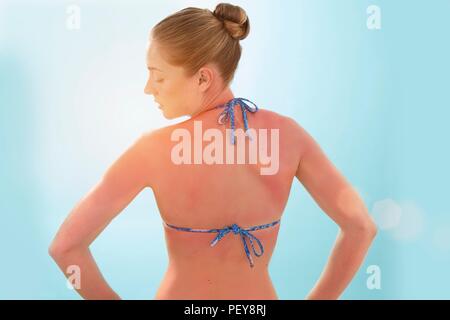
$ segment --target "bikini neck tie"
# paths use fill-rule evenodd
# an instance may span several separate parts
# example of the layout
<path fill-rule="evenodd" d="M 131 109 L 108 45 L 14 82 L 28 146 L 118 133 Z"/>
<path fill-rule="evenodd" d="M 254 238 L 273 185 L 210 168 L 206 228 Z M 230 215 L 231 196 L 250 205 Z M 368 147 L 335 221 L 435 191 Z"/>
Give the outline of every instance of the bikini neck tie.
<path fill-rule="evenodd" d="M 242 114 L 244 122 L 245 135 L 249 137 L 250 141 L 252 138 L 248 130 L 247 111 L 254 113 L 259 110 L 256 104 L 249 100 L 244 98 L 234 98 L 224 104 L 217 106 L 217 108 L 224 107 L 225 109 L 219 114 L 218 121 L 219 124 L 225 124 L 230 118 L 231 126 L 231 143 L 235 145 L 235 126 L 234 107 L 236 104 L 240 106 L 242 111 Z M 249 106 L 245 101 L 250 102 L 254 107 Z"/>

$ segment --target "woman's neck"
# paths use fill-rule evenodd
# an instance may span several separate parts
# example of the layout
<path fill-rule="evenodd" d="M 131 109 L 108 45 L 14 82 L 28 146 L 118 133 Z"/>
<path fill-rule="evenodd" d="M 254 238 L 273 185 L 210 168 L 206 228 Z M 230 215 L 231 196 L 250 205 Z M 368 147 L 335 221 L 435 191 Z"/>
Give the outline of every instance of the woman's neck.
<path fill-rule="evenodd" d="M 192 114 L 191 115 L 191 119 L 192 119 L 210 110 L 214 110 L 217 106 L 222 105 L 234 98 L 234 95 L 229 87 L 227 87 L 227 88 L 211 99 L 207 100 L 197 111 Z"/>

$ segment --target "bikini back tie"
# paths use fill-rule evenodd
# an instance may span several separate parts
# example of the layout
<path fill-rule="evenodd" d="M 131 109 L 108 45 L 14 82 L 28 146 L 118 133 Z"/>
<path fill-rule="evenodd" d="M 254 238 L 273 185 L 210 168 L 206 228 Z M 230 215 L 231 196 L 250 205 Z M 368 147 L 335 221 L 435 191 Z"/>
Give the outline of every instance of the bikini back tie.
<path fill-rule="evenodd" d="M 267 224 L 251 227 L 246 229 L 242 228 L 236 224 L 231 225 L 221 229 L 198 229 L 183 227 L 179 227 L 169 224 L 164 221 L 165 225 L 179 231 L 195 232 L 206 233 L 219 233 L 212 241 L 210 245 L 212 247 L 216 245 L 224 236 L 231 232 L 236 235 L 239 234 L 242 240 L 244 248 L 246 255 L 251 267 L 253 267 L 254 263 L 248 247 L 246 239 L 249 239 L 253 252 L 255 256 L 259 257 L 263 255 L 264 251 L 263 245 L 259 239 L 250 232 L 254 231 L 267 228 L 274 226 L 280 222 L 280 219 L 275 221 Z M 260 253 L 256 252 L 253 242 L 255 240 L 260 248 Z"/>

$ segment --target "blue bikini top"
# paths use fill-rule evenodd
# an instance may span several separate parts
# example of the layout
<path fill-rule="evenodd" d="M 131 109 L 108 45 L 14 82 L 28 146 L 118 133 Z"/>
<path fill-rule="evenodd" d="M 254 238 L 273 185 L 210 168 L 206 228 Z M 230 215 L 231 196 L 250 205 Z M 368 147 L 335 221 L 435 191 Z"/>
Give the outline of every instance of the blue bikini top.
<path fill-rule="evenodd" d="M 234 107 L 236 105 L 240 105 L 244 122 L 245 135 L 251 140 L 251 136 L 249 133 L 248 128 L 247 111 L 254 113 L 258 111 L 256 104 L 249 100 L 244 98 L 233 98 L 226 103 L 215 107 L 218 108 L 224 107 L 224 110 L 219 114 L 218 121 L 219 124 L 225 124 L 230 118 L 231 126 L 231 140 L 232 144 L 235 144 L 235 128 Z M 254 107 L 249 106 L 246 102 L 252 103 Z"/>
<path fill-rule="evenodd" d="M 208 233 L 219 233 L 211 242 L 211 247 L 215 246 L 224 236 L 231 232 L 236 235 L 239 234 L 243 242 L 245 252 L 251 267 L 254 266 L 253 260 L 248 247 L 246 239 L 248 238 L 252 247 L 253 253 L 258 257 L 262 256 L 264 249 L 260 240 L 250 232 L 274 226 L 280 222 L 280 220 L 275 221 L 267 224 L 252 227 L 246 229 L 242 228 L 236 224 L 219 229 L 196 229 L 184 227 L 179 227 L 168 224 L 164 221 L 165 225 L 176 230 L 181 231 Z M 235 144 L 235 129 L 234 108 L 235 104 L 241 107 L 244 123 L 245 134 L 251 141 L 251 136 L 248 131 L 248 122 L 246 112 L 248 111 L 252 113 L 258 112 L 258 107 L 254 103 L 247 99 L 243 98 L 234 98 L 224 104 L 216 106 L 216 108 L 224 107 L 224 110 L 219 114 L 218 121 L 219 124 L 225 124 L 230 118 L 231 122 L 231 140 L 232 144 Z M 260 247 L 260 253 L 256 252 L 253 242 L 254 239 Z M 254 108 L 249 106 L 246 102 L 249 102 L 254 105 Z"/>
<path fill-rule="evenodd" d="M 239 234 L 241 237 L 246 255 L 251 267 L 255 267 L 254 266 L 253 260 L 248 247 L 246 239 L 248 238 L 252 247 L 253 253 L 258 257 L 262 256 L 264 249 L 262 244 L 260 240 L 251 233 L 251 231 L 254 231 L 267 228 L 274 226 L 280 222 L 280 219 L 267 224 L 261 225 L 245 229 L 240 227 L 236 224 L 219 229 L 198 229 L 183 227 L 179 227 L 169 224 L 164 221 L 164 224 L 169 227 L 175 229 L 179 231 L 198 232 L 203 233 L 219 233 L 212 241 L 210 245 L 212 247 L 216 245 L 224 236 L 231 232 L 236 235 Z M 260 253 L 256 252 L 253 242 L 254 239 L 260 247 Z"/>

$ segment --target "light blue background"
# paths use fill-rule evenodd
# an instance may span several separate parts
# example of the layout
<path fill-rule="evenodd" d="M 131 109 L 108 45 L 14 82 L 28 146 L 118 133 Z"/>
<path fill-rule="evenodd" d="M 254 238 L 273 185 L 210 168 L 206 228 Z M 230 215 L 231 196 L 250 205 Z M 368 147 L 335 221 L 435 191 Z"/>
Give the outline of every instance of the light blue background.
<path fill-rule="evenodd" d="M 400 210 L 401 218 L 391 229 L 381 228 L 360 270 L 343 295 L 342 299 L 450 299 L 450 221 L 447 201 L 449 194 L 449 90 L 450 82 L 449 1 L 325 0 L 293 1 L 233 1 L 246 10 L 251 22 L 250 36 L 242 42 L 243 54 L 232 87 L 235 95 L 249 98 L 260 106 L 295 118 L 320 144 L 333 162 L 359 192 L 380 227 Z M 98 180 L 106 169 L 142 132 L 180 121 L 164 119 L 151 98 L 142 94 L 146 78 L 145 50 L 149 29 L 164 17 L 187 6 L 215 9 L 215 1 L 8 1 L 0 2 L 0 213 L 0 299 L 80 299 L 75 291 L 67 289 L 64 276 L 47 254 L 47 248 L 57 229 L 74 205 Z M 93 254 L 108 282 L 124 299 L 152 299 L 165 271 L 167 257 L 161 220 L 151 190 L 145 190 L 110 225 L 92 245 Z M 269 271 L 280 299 L 303 299 L 319 277 L 334 243 L 338 228 L 321 210 L 299 182 L 294 182 Z M 81 30 L 68 30 L 66 8 L 73 3 L 81 8 Z M 381 30 L 369 30 L 366 25 L 368 6 L 374 4 L 381 8 Z M 375 264 L 381 269 L 381 289 L 368 290 L 366 268 Z"/>

